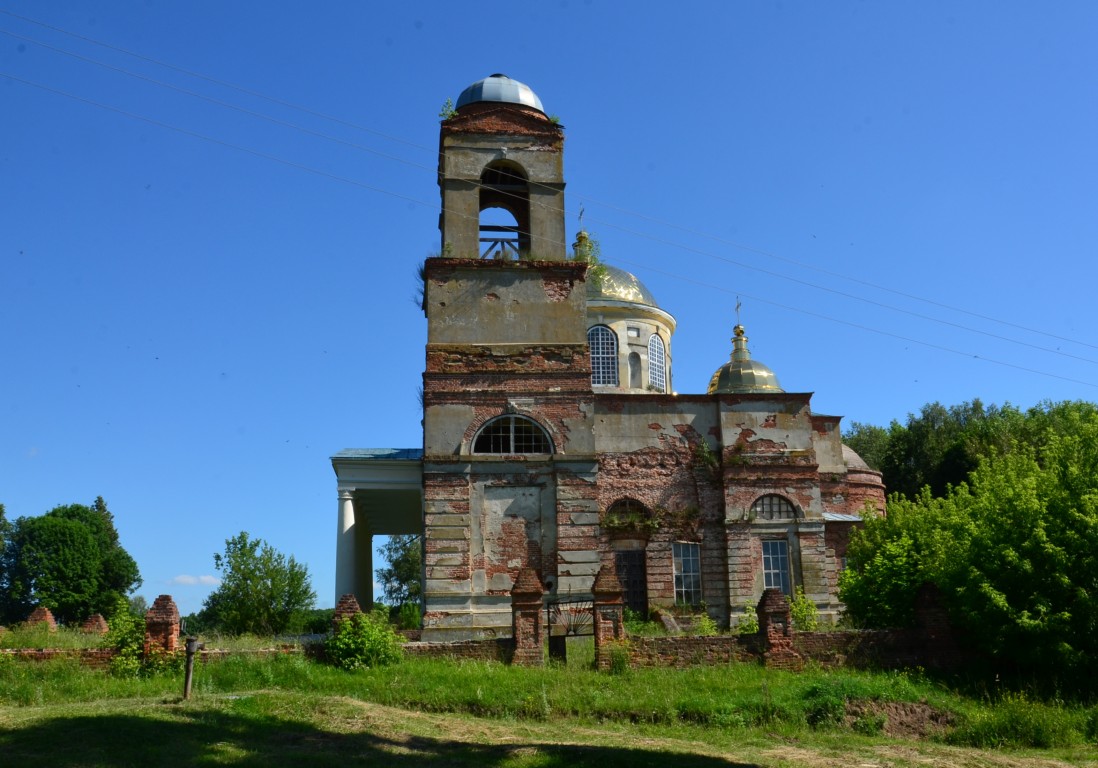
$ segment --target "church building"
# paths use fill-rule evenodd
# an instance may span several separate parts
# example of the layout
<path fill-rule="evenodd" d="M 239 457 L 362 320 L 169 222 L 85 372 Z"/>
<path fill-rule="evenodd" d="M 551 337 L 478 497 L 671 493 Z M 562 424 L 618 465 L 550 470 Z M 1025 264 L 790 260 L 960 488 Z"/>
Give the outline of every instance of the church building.
<path fill-rule="evenodd" d="M 331 457 L 339 488 L 336 596 L 352 592 L 364 606 L 372 600 L 374 535 L 423 534 L 423 640 L 453 640 L 510 635 L 512 586 L 520 569 L 535 568 L 550 600 L 588 600 L 600 565 L 615 567 L 629 608 L 644 612 L 656 606 L 707 613 L 722 626 L 734 625 L 770 586 L 791 595 L 800 587 L 827 620 L 838 613 L 837 585 L 850 532 L 868 508 L 884 510 L 882 477 L 841 442 L 840 417 L 812 413 L 809 393 L 785 393 L 773 371 L 751 357 L 743 326 L 735 326 L 730 359 L 716 370 L 703 394 L 679 394 L 672 389 L 675 319 L 634 275 L 591 257 L 591 242 L 582 230 L 569 247 L 565 229 L 563 155 L 564 133 L 529 87 L 498 73 L 467 87 L 441 126 L 438 178 L 442 199 L 440 256 L 425 261 L 423 306 L 428 322 L 423 380 L 423 446 L 416 448 L 350 449 Z M 706 382 L 678 382 L 685 391 L 701 390 Z"/>

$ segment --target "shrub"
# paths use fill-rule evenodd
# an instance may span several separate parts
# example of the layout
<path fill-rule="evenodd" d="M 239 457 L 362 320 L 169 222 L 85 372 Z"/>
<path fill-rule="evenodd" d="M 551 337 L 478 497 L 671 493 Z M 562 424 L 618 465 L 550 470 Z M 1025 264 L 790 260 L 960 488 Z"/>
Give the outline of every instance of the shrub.
<path fill-rule="evenodd" d="M 805 717 L 809 725 L 815 728 L 834 726 L 840 724 L 845 716 L 846 702 L 846 695 L 842 687 L 828 681 L 809 686 L 804 695 L 806 702 Z"/>
<path fill-rule="evenodd" d="M 340 621 L 338 628 L 328 639 L 325 644 L 325 652 L 328 660 L 337 667 L 348 670 L 353 670 L 362 667 L 376 667 L 397 663 L 402 659 L 401 639 L 392 628 L 383 614 L 376 613 L 360 613 Z"/>
<path fill-rule="evenodd" d="M 618 675 L 624 674 L 629 671 L 631 665 L 632 649 L 632 644 L 627 640 L 621 640 L 619 641 L 610 641 L 605 645 L 609 658 L 609 671 L 611 674 Z"/>
<path fill-rule="evenodd" d="M 623 623 L 627 634 L 633 636 L 665 636 L 667 633 L 662 624 L 657 621 L 653 621 L 650 617 L 638 611 L 626 608 L 623 613 Z"/>
<path fill-rule="evenodd" d="M 865 712 L 855 718 L 851 725 L 854 731 L 863 735 L 871 736 L 879 734 L 883 731 L 888 721 L 887 716 L 882 712 L 873 713 L 871 712 Z"/>
<path fill-rule="evenodd" d="M 703 613 L 695 618 L 694 625 L 694 634 L 698 636 L 714 636 L 718 634 L 718 629 L 714 620 L 706 613 Z"/>
<path fill-rule="evenodd" d="M 736 626 L 735 632 L 741 636 L 757 634 L 760 628 L 757 613 L 749 608 L 745 607 L 743 616 Z"/>
<path fill-rule="evenodd" d="M 1086 714 L 1084 729 L 1084 736 L 1087 742 L 1094 744 L 1098 744 L 1098 707 L 1092 707 Z"/>
<path fill-rule="evenodd" d="M 137 677 L 142 671 L 142 661 L 145 633 L 145 625 L 144 620 L 131 612 L 128 600 L 120 596 L 108 621 L 109 632 L 104 636 L 104 646 L 116 650 L 110 662 L 110 670 L 112 674 L 122 677 Z"/>
<path fill-rule="evenodd" d="M 803 587 L 798 586 L 790 606 L 791 619 L 793 628 L 798 631 L 809 632 L 817 630 L 819 624 L 817 607 L 814 602 L 806 597 Z"/>
<path fill-rule="evenodd" d="M 293 626 L 289 629 L 307 634 L 326 634 L 330 631 L 334 614 L 334 608 L 324 608 L 307 610 L 296 617 L 297 626 Z"/>
<path fill-rule="evenodd" d="M 420 628 L 421 618 L 420 607 L 417 602 L 406 602 L 401 604 L 397 612 L 396 621 L 398 628 L 402 630 L 414 630 Z"/>
<path fill-rule="evenodd" d="M 1019 748 L 1047 748 L 1068 746 L 1078 741 L 1079 734 L 1073 726 L 1069 713 L 1060 707 L 1047 706 L 1027 701 L 1023 695 L 1011 695 L 993 707 L 980 713 L 956 729 L 948 738 L 950 743 L 978 748 L 1014 747 Z"/>

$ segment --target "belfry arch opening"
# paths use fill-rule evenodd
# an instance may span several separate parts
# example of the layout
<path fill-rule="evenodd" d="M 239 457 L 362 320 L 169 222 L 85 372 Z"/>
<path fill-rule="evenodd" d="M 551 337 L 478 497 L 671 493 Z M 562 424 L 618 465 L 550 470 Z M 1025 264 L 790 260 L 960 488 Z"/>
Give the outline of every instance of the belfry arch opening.
<path fill-rule="evenodd" d="M 482 258 L 512 260 L 530 256 L 530 200 L 528 179 L 524 170 L 518 164 L 507 161 L 497 161 L 488 165 L 482 173 L 480 182 L 479 225 L 480 254 Z"/>

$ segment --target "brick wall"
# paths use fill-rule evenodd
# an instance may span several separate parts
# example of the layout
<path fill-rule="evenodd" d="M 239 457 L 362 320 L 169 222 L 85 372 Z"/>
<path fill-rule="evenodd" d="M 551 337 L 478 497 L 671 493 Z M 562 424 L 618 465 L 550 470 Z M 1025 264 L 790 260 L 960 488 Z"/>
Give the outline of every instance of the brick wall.
<path fill-rule="evenodd" d="M 743 662 L 758 661 L 758 655 L 754 649 L 755 641 L 731 635 L 708 637 L 673 636 L 667 637 L 640 637 L 631 639 L 630 658 L 633 667 L 661 667 L 684 668 L 694 666 L 723 665 L 734 661 Z"/>
<path fill-rule="evenodd" d="M 116 653 L 115 649 L 0 649 L 0 656 L 12 658 L 19 661 L 38 662 L 43 662 L 61 659 L 77 659 L 82 665 L 94 668 L 107 668 Z"/>
<path fill-rule="evenodd" d="M 437 658 L 486 661 L 510 663 L 514 653 L 514 644 L 511 638 L 495 638 L 497 639 L 463 641 L 444 643 L 412 642 L 406 643 L 402 646 L 405 656 L 411 658 Z"/>

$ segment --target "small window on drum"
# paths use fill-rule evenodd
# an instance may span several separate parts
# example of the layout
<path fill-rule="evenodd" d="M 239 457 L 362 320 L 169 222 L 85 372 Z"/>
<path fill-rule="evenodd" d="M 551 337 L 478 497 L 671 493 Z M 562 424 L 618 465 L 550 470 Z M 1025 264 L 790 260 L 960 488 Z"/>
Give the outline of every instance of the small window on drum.
<path fill-rule="evenodd" d="M 782 496 L 775 494 L 769 494 L 759 497 L 752 505 L 750 511 L 756 519 L 773 520 L 793 519 L 797 516 L 795 507 L 789 500 Z"/>
<path fill-rule="evenodd" d="M 521 416 L 509 415 L 496 418 L 484 425 L 473 440 L 473 454 L 553 454 L 552 443 L 543 428 L 531 419 Z"/>

